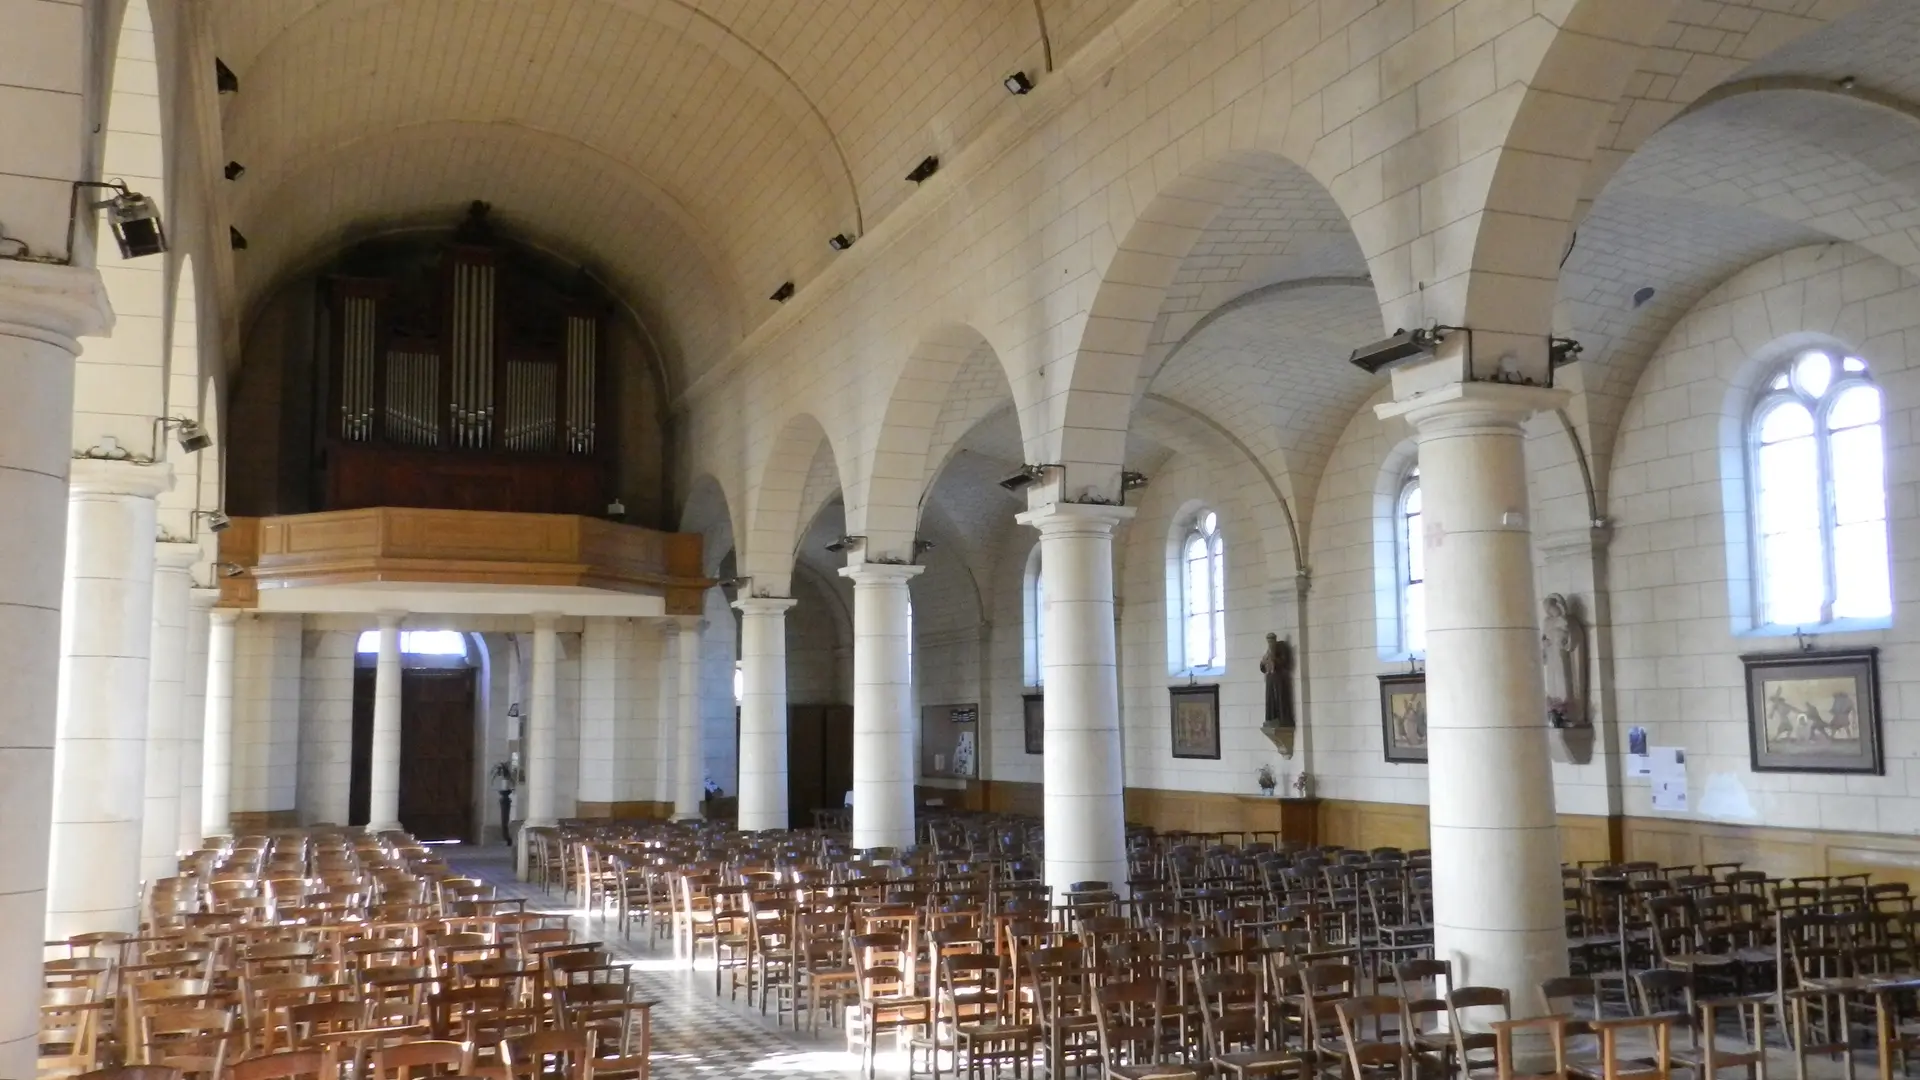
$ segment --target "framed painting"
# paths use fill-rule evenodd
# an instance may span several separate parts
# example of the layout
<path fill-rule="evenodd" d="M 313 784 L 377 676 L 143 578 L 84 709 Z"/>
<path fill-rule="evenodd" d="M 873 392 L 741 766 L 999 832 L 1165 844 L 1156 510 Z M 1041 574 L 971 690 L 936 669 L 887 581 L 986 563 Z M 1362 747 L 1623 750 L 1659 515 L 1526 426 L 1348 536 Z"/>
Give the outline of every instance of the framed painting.
<path fill-rule="evenodd" d="M 1221 759 L 1217 685 L 1174 687 L 1170 688 L 1172 756 L 1176 758 Z"/>
<path fill-rule="evenodd" d="M 1025 753 L 1031 755 L 1042 755 L 1044 748 L 1044 695 L 1039 693 L 1023 694 L 1024 744 Z"/>
<path fill-rule="evenodd" d="M 1756 772 L 1808 772 L 1883 775 L 1884 764 L 1877 682 L 1877 648 L 1744 655 L 1751 764 Z"/>
<path fill-rule="evenodd" d="M 1380 702 L 1384 757 L 1388 763 L 1426 763 L 1428 759 L 1427 708 L 1424 673 L 1379 675 Z"/>

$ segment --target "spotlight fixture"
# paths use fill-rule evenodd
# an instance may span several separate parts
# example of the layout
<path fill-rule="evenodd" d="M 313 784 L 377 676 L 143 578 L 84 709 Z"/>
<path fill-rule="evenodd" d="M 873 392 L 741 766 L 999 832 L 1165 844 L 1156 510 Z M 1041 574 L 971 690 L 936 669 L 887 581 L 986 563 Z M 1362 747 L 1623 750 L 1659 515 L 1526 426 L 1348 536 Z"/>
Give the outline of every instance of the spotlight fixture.
<path fill-rule="evenodd" d="M 1583 351 L 1583 346 L 1572 338 L 1549 337 L 1549 354 L 1550 368 L 1558 368 L 1575 362 Z"/>
<path fill-rule="evenodd" d="M 236 161 L 229 161 L 224 168 L 224 175 L 227 180 L 232 181 L 239 179 L 245 174 L 245 167 Z"/>
<path fill-rule="evenodd" d="M 158 207 L 152 198 L 129 189 L 123 181 L 110 182 L 81 181 L 74 184 L 75 216 L 77 217 L 79 191 L 83 188 L 102 188 L 116 193 L 104 201 L 89 203 L 91 209 L 105 211 L 107 222 L 123 258 L 128 259 L 163 253 L 167 250 L 167 242 Z M 69 251 L 71 249 L 72 216 L 70 217 Z"/>
<path fill-rule="evenodd" d="M 1657 292 L 1653 286 L 1644 286 L 1633 293 L 1632 302 L 1633 308 L 1638 309 L 1652 299 Z"/>
<path fill-rule="evenodd" d="M 1431 354 L 1444 337 L 1438 329 L 1419 328 L 1411 331 L 1399 329 L 1392 336 L 1354 350 L 1350 356 L 1350 363 L 1373 375 L 1414 358 Z"/>
<path fill-rule="evenodd" d="M 752 579 L 751 575 L 745 575 L 722 579 L 715 582 L 715 587 L 726 589 L 740 589 L 745 587 Z"/>
<path fill-rule="evenodd" d="M 221 94 L 234 93 L 239 90 L 239 82 L 236 75 L 223 61 L 216 57 L 215 61 L 216 69 L 216 82 L 217 92 Z"/>
<path fill-rule="evenodd" d="M 1857 84 L 1856 76 L 1848 75 L 1838 79 L 1835 84 L 1840 90 L 1851 92 L 1856 88 Z"/>
<path fill-rule="evenodd" d="M 828 242 L 830 247 L 836 251 L 844 251 L 853 246 L 853 239 L 843 233 L 838 233 L 831 237 Z"/>
<path fill-rule="evenodd" d="M 1148 475 L 1135 471 L 1123 471 L 1120 475 L 1121 491 L 1130 491 L 1144 489 L 1149 485 L 1150 481 Z"/>
<path fill-rule="evenodd" d="M 1007 76 L 1003 79 L 1003 85 L 1009 93 L 1017 96 L 1024 95 L 1032 91 L 1034 84 L 1032 80 L 1022 69 Z"/>
<path fill-rule="evenodd" d="M 212 567 L 223 577 L 235 578 L 245 575 L 247 568 L 239 564 L 227 562 L 215 562 Z"/>
<path fill-rule="evenodd" d="M 229 232 L 230 244 L 233 250 L 245 250 L 248 246 L 248 242 L 244 235 L 236 228 L 230 225 Z"/>
<path fill-rule="evenodd" d="M 940 162 L 938 157 L 930 155 L 925 158 L 906 176 L 907 180 L 916 184 L 923 183 L 938 171 Z"/>
<path fill-rule="evenodd" d="M 916 558 L 926 552 L 934 549 L 937 545 L 934 541 L 923 539 L 915 539 L 912 543 L 912 550 Z"/>
<path fill-rule="evenodd" d="M 622 501 L 617 497 L 606 506 L 605 515 L 608 519 L 616 521 L 624 521 L 627 509 Z"/>
<path fill-rule="evenodd" d="M 852 547 L 859 546 L 863 547 L 867 538 L 863 536 L 843 535 L 834 542 L 826 545 L 825 551 L 838 554 L 845 551 Z"/>
<path fill-rule="evenodd" d="M 192 513 L 197 517 L 204 518 L 209 531 L 215 533 L 223 532 L 230 528 L 232 524 L 231 518 L 224 512 L 217 510 L 197 510 Z"/>
<path fill-rule="evenodd" d="M 776 302 L 784 303 L 795 294 L 795 286 L 793 282 L 785 281 L 771 294 L 770 299 Z"/>
<path fill-rule="evenodd" d="M 176 418 L 165 422 L 176 425 L 176 439 L 183 452 L 196 453 L 211 447 L 214 441 L 201 424 L 194 420 L 183 418 Z"/>
<path fill-rule="evenodd" d="M 1018 492 L 1043 479 L 1048 469 L 1061 468 L 1057 465 L 1047 464 L 1023 464 L 1019 472 L 1005 479 L 999 481 L 999 485 L 1009 492 Z"/>

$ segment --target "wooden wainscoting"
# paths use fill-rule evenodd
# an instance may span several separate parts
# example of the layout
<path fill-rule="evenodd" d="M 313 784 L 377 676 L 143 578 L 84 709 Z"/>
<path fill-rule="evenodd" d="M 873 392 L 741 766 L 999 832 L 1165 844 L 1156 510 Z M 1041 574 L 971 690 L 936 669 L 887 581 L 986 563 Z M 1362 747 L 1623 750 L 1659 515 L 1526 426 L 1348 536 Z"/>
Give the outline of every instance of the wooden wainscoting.
<path fill-rule="evenodd" d="M 1624 823 L 1626 857 L 1635 860 L 1652 860 L 1667 864 L 1735 862 L 1782 877 L 1871 873 L 1876 881 L 1903 881 L 1920 890 L 1920 836 L 1754 827 L 1669 819 L 1625 818 Z"/>
<path fill-rule="evenodd" d="M 264 832 L 299 827 L 298 810 L 287 809 L 271 811 L 235 811 L 230 814 L 230 827 L 235 834 Z"/>
<path fill-rule="evenodd" d="M 582 819 L 653 819 L 662 820 L 671 818 L 673 806 L 672 802 L 638 800 L 613 802 L 577 802 L 575 817 Z"/>

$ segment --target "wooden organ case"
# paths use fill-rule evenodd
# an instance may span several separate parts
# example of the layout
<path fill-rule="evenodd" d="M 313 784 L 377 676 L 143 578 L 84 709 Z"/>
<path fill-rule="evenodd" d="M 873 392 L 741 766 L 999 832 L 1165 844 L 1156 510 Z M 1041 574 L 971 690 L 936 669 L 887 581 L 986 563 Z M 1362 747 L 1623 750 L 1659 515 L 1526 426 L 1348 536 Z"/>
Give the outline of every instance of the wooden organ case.
<path fill-rule="evenodd" d="M 334 276 L 326 280 L 322 355 L 329 397 L 321 463 L 324 508 L 338 510 L 382 506 L 601 515 L 615 487 L 616 450 L 612 436 L 612 373 L 604 355 L 605 304 L 584 279 L 578 288 L 559 287 L 518 266 L 512 250 L 488 241 L 470 224 L 437 261 L 387 278 Z"/>

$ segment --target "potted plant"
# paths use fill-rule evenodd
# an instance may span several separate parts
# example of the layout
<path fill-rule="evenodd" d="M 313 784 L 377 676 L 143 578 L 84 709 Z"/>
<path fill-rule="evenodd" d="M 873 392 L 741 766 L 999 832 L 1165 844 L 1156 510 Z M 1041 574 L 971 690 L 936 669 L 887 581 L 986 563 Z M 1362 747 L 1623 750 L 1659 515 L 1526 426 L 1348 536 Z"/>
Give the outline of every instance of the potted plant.
<path fill-rule="evenodd" d="M 1263 764 L 1258 771 L 1256 779 L 1263 795 L 1269 797 L 1273 796 L 1277 785 L 1277 778 L 1271 766 Z"/>

